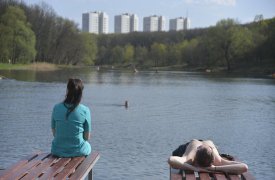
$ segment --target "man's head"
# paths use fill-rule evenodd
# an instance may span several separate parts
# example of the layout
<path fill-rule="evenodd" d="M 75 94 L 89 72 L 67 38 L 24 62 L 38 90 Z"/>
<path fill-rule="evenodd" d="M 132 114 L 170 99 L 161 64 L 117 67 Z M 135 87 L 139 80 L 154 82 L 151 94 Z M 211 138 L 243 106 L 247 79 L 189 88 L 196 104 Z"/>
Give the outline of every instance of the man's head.
<path fill-rule="evenodd" d="M 195 157 L 195 162 L 198 166 L 203 167 L 208 167 L 212 165 L 210 164 L 212 164 L 214 160 L 213 151 L 212 147 L 211 147 L 207 145 L 202 145 L 198 147 L 197 150 Z"/>

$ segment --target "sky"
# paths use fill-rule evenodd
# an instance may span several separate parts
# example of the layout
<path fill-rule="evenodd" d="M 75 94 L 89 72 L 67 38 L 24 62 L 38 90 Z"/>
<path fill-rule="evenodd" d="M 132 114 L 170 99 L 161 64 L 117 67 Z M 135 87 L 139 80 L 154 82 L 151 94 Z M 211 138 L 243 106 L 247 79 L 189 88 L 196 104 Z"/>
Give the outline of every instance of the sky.
<path fill-rule="evenodd" d="M 212 26 L 221 19 L 232 18 L 237 20 L 241 23 L 245 23 L 253 21 L 256 15 L 262 14 L 265 19 L 275 17 L 275 0 L 44 0 L 45 3 L 52 7 L 59 16 L 70 19 L 77 23 L 79 28 L 82 29 L 82 13 L 94 11 L 102 11 L 107 13 L 109 17 L 109 32 L 114 32 L 114 16 L 126 13 L 136 14 L 139 18 L 139 31 L 142 31 L 143 27 L 142 23 L 144 17 L 153 15 L 164 16 L 166 20 L 166 30 L 168 30 L 169 24 L 169 19 L 180 17 L 189 17 L 191 21 L 191 28 L 200 28 Z M 22 0 L 28 4 L 41 4 L 42 0 Z"/>

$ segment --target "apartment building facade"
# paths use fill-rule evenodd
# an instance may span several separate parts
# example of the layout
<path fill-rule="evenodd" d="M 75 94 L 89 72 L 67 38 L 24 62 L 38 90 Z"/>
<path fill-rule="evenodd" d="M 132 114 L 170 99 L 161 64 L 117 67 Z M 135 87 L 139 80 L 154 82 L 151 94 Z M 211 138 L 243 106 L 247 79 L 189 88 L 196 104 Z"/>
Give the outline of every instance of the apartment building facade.
<path fill-rule="evenodd" d="M 154 16 L 144 17 L 143 20 L 143 31 L 146 32 L 163 31 L 165 30 L 165 18 L 162 16 L 152 15 Z"/>
<path fill-rule="evenodd" d="M 138 19 L 137 15 L 133 14 L 126 13 L 119 15 L 117 15 L 115 16 L 114 21 L 114 32 L 117 33 L 127 33 L 131 32 L 138 31 Z"/>
<path fill-rule="evenodd" d="M 190 20 L 189 18 L 179 17 L 178 18 L 172 19 L 170 19 L 169 24 L 169 30 L 172 31 L 186 30 L 190 28 Z"/>
<path fill-rule="evenodd" d="M 186 30 L 191 28 L 191 20 L 189 18 L 185 18 L 184 25 L 184 29 L 186 29 Z"/>
<path fill-rule="evenodd" d="M 85 32 L 93 33 L 98 34 L 107 34 L 109 31 L 109 19 L 108 15 L 104 12 L 94 11 L 96 12 L 92 12 L 84 13 L 82 15 L 82 31 Z"/>

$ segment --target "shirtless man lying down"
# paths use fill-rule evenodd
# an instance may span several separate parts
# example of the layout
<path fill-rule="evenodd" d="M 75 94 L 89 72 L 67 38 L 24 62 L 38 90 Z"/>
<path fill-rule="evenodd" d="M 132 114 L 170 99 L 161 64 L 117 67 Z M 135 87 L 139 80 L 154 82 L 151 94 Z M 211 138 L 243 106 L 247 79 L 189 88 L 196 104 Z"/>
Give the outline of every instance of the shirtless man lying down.
<path fill-rule="evenodd" d="M 241 162 L 234 161 L 230 161 L 223 158 L 219 155 L 218 151 L 213 142 L 209 140 L 204 141 L 200 141 L 195 139 L 191 140 L 187 146 L 185 151 L 182 157 L 175 156 L 171 156 L 168 160 L 168 162 L 172 168 L 188 170 L 191 170 L 199 172 L 224 172 L 234 174 L 240 174 L 245 172 L 248 170 L 248 166 L 245 164 Z"/>

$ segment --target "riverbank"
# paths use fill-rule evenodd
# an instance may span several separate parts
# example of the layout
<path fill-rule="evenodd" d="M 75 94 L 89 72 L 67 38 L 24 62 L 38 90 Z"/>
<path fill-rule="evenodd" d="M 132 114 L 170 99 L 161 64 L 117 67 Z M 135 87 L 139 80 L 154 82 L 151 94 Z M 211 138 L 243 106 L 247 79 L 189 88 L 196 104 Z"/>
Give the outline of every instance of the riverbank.
<path fill-rule="evenodd" d="M 26 70 L 43 71 L 52 71 L 57 70 L 63 66 L 54 65 L 56 64 L 44 63 L 40 63 L 24 64 L 6 64 L 0 63 L 0 70 Z"/>
<path fill-rule="evenodd" d="M 194 72 L 198 72 L 210 74 L 219 74 L 238 75 L 249 76 L 274 77 L 275 70 L 274 65 L 265 66 L 249 67 L 246 66 L 233 68 L 231 71 L 228 71 L 226 67 L 194 67 L 182 65 L 177 65 L 161 67 L 145 67 L 121 66 L 117 66 L 105 65 L 103 66 L 95 66 L 93 69 L 100 71 L 116 70 L 123 71 L 135 72 L 142 71 L 156 71 L 154 72 L 163 71 L 179 71 Z"/>
<path fill-rule="evenodd" d="M 78 68 L 89 67 L 93 70 L 98 71 L 106 71 L 113 70 L 134 72 L 135 73 L 139 71 L 180 71 L 193 72 L 197 72 L 214 73 L 212 74 L 218 73 L 235 75 L 264 76 L 268 76 L 274 78 L 275 70 L 273 65 L 267 66 L 247 67 L 245 66 L 232 69 L 229 73 L 225 67 L 192 67 L 184 65 L 177 65 L 161 67 L 151 67 L 147 66 L 135 67 L 131 65 L 125 66 L 114 66 L 110 65 L 96 66 L 89 66 L 59 65 L 48 63 L 38 63 L 26 64 L 6 64 L 0 63 L 0 70 L 20 70 L 43 71 L 54 71 L 62 69 Z"/>

